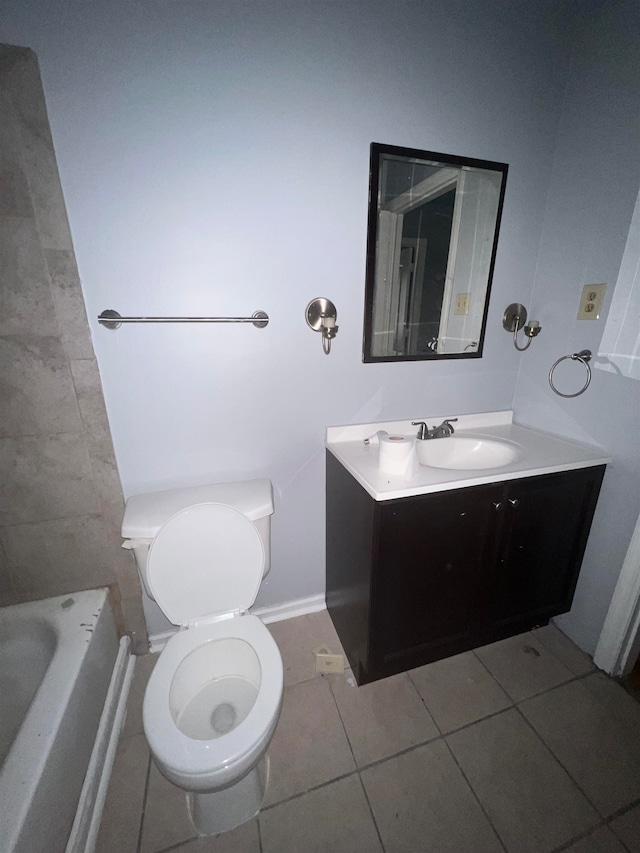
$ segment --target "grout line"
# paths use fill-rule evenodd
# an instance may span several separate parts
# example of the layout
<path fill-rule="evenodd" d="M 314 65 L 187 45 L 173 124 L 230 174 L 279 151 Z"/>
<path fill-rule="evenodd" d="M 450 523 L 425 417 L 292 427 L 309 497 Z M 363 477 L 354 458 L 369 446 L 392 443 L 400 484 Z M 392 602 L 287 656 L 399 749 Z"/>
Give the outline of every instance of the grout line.
<path fill-rule="evenodd" d="M 162 848 L 154 853 L 170 853 L 174 851 L 178 850 L 195 841 L 201 838 L 210 838 L 214 836 L 202 836 L 196 835 L 189 838 L 179 842 L 166 848 Z"/>
<path fill-rule="evenodd" d="M 477 723 L 498 716 L 510 710 L 514 707 L 510 706 L 498 711 L 445 734 L 438 734 L 386 756 L 374 760 L 360 766 L 356 765 L 355 769 L 346 773 L 337 776 L 301 791 L 263 807 L 262 812 L 303 796 L 307 793 L 320 789 L 332 783 L 381 765 L 391 760 L 405 755 L 440 740 L 445 740 L 448 736 L 471 727 Z"/>
<path fill-rule="evenodd" d="M 363 781 L 359 771 L 357 775 L 361 787 L 371 816 L 374 827 L 379 840 L 382 853 L 386 853 L 386 849 L 375 816 L 375 814 Z"/>
<path fill-rule="evenodd" d="M 640 798 L 637 799 L 615 811 L 610 815 L 605 818 L 606 822 L 609 823 L 618 818 L 626 814 L 634 809 L 638 806 L 640 806 Z"/>
<path fill-rule="evenodd" d="M 465 772 L 459 763 L 453 751 L 444 736 L 442 739 L 444 744 L 461 774 L 470 792 L 477 803 L 503 850 L 507 853 L 507 847 L 500 834 L 495 826 L 483 804 L 480 800 Z"/>
<path fill-rule="evenodd" d="M 590 797 L 586 793 L 583 788 L 565 766 L 541 734 L 536 729 L 519 707 L 516 707 L 516 711 L 527 726 L 550 754 L 559 767 L 563 770 L 571 781 L 582 795 L 586 801 L 594 810 L 601 819 L 605 818 Z"/>
<path fill-rule="evenodd" d="M 407 671 L 406 675 L 408 676 L 409 683 L 410 683 L 422 704 L 429 717 L 438 731 L 440 736 L 444 736 L 444 733 L 433 715 L 426 702 L 413 680 L 411 676 L 411 671 Z"/>
<path fill-rule="evenodd" d="M 356 770 L 356 774 L 365 798 L 374 827 L 379 840 L 382 853 L 385 853 L 385 847 L 367 792 L 362 779 L 354 751 L 340 709 L 339 705 L 334 692 L 333 680 L 328 678 L 330 690 L 348 743 Z M 352 678 L 355 678 L 352 673 Z"/>
<path fill-rule="evenodd" d="M 259 853 L 263 853 L 262 832 L 261 830 L 260 815 L 262 811 L 262 806 L 256 816 L 256 821 L 258 837 L 258 841 Z M 266 787 L 265 792 L 266 794 Z"/>
<path fill-rule="evenodd" d="M 492 673 L 488 666 L 482 659 L 478 654 L 476 654 L 477 649 L 472 649 L 471 653 L 484 669 L 491 678 L 500 688 L 505 694 L 510 701 L 515 702 L 510 695 L 499 681 L 496 676 Z"/>
<path fill-rule="evenodd" d="M 303 797 L 307 794 L 321 789 L 335 782 L 343 780 L 355 775 L 359 772 L 357 768 L 348 772 L 334 777 L 330 779 L 312 786 L 304 790 L 262 807 L 260 813 L 268 811 L 281 805 Z"/>
<path fill-rule="evenodd" d="M 442 733 L 441 738 L 445 739 L 455 734 L 466 730 L 480 723 L 491 719 L 507 712 L 515 708 L 515 703 L 514 703 L 505 707 L 489 713 L 463 725 Z"/>
<path fill-rule="evenodd" d="M 566 670 L 571 673 L 571 677 L 555 684 L 549 686 L 538 692 L 519 699 L 514 699 L 505 687 L 494 674 L 480 656 L 476 654 L 476 649 L 471 651 L 487 672 L 505 694 L 515 706 L 529 700 L 546 694 L 564 685 L 576 682 L 585 678 L 593 674 L 594 670 L 577 675 L 573 673 L 563 664 Z M 556 656 L 545 645 L 545 648 L 552 656 L 558 660 Z M 544 644 L 539 641 L 544 647 Z"/>
<path fill-rule="evenodd" d="M 343 732 L 348 743 L 354 765 L 357 769 L 358 763 L 348 733 L 333 689 L 333 684 L 331 679 L 327 679 L 329 685 L 330 693 L 333 699 L 336 710 L 342 726 Z"/>
<path fill-rule="evenodd" d="M 140 818 L 140 822 L 136 849 L 136 853 L 140 853 L 142 840 L 145 815 L 148 794 L 151 765 L 151 754 L 149 749 L 146 775 L 145 780 L 145 784 L 143 800 Z"/>
<path fill-rule="evenodd" d="M 590 837 L 599 830 L 606 827 L 606 823 L 603 821 L 598 824 L 579 834 L 574 836 L 566 842 L 559 846 L 554 848 L 550 853 L 562 853 L 562 851 L 566 851 L 571 849 L 575 843 L 586 839 Z"/>
<path fill-rule="evenodd" d="M 591 836 L 597 831 L 602 828 L 608 829 L 614 836 L 617 842 L 629 853 L 633 853 L 626 843 L 619 838 L 617 834 L 610 826 L 611 822 L 617 818 L 630 811 L 640 804 L 640 798 L 628 805 L 618 810 L 611 815 L 601 821 L 600 823 L 586 831 L 575 836 L 567 842 L 551 851 L 551 853 L 561 853 L 570 849 L 577 842 Z"/>

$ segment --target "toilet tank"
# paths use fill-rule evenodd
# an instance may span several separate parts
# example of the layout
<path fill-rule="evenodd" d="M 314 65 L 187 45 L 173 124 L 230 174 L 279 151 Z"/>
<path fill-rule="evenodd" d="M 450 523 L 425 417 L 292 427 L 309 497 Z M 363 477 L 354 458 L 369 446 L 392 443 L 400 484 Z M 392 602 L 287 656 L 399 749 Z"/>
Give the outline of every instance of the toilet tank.
<path fill-rule="evenodd" d="M 211 502 L 226 504 L 240 511 L 255 524 L 263 541 L 265 552 L 264 578 L 270 569 L 270 551 L 271 517 L 274 511 L 272 485 L 270 479 L 263 478 L 245 481 L 204 485 L 133 495 L 127 500 L 120 533 L 125 541 L 122 546 L 133 550 L 142 582 L 148 596 L 153 599 L 149 589 L 146 570 L 148 550 L 159 529 L 173 516 L 180 511 L 196 504 Z"/>

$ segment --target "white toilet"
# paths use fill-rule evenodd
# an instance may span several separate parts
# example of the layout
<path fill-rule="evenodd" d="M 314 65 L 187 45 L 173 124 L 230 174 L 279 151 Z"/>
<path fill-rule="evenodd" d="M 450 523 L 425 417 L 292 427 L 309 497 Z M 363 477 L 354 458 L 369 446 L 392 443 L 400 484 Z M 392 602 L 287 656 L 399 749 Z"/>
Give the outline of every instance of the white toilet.
<path fill-rule="evenodd" d="M 144 731 L 156 765 L 167 779 L 185 790 L 193 823 L 202 836 L 227 831 L 255 816 L 262 805 L 268 776 L 267 750 L 279 716 L 283 691 L 283 666 L 278 647 L 261 619 L 247 613 L 270 566 L 270 517 L 274 510 L 270 480 L 258 480 L 179 489 L 132 496 L 127 502 L 121 532 L 134 552 L 145 589 L 171 622 L 181 627 L 162 650 L 146 689 L 143 706 Z"/>

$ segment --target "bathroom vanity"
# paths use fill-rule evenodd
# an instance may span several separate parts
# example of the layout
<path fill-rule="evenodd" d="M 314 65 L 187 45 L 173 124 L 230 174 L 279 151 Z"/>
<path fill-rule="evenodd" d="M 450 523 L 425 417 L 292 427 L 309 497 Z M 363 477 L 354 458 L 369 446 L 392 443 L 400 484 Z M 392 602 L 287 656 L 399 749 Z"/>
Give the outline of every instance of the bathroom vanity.
<path fill-rule="evenodd" d="M 380 428 L 410 434 L 410 422 L 329 428 L 327 443 L 327 606 L 359 685 L 547 624 L 550 618 L 570 609 L 606 463 L 611 460 L 600 451 L 512 424 L 510 412 L 468 416 L 460 416 L 455 435 L 502 443 L 516 449 L 515 458 L 501 467 L 470 469 L 437 468 L 421 465 L 398 477 L 379 472 L 376 446 L 366 446 L 363 439 Z"/>

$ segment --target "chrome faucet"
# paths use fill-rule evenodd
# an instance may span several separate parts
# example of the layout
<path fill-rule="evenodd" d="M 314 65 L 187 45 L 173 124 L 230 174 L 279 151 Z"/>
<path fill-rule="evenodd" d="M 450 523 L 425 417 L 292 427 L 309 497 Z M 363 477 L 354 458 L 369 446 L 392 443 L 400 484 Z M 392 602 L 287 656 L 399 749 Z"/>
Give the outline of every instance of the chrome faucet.
<path fill-rule="evenodd" d="M 431 429 L 429 429 L 426 423 L 422 421 L 416 422 L 410 422 L 415 426 L 420 426 L 416 437 L 420 440 L 423 440 L 449 437 L 454 434 L 454 427 L 452 426 L 452 422 L 457 422 L 458 418 L 452 418 L 450 419 L 446 419 L 439 425 Z"/>

